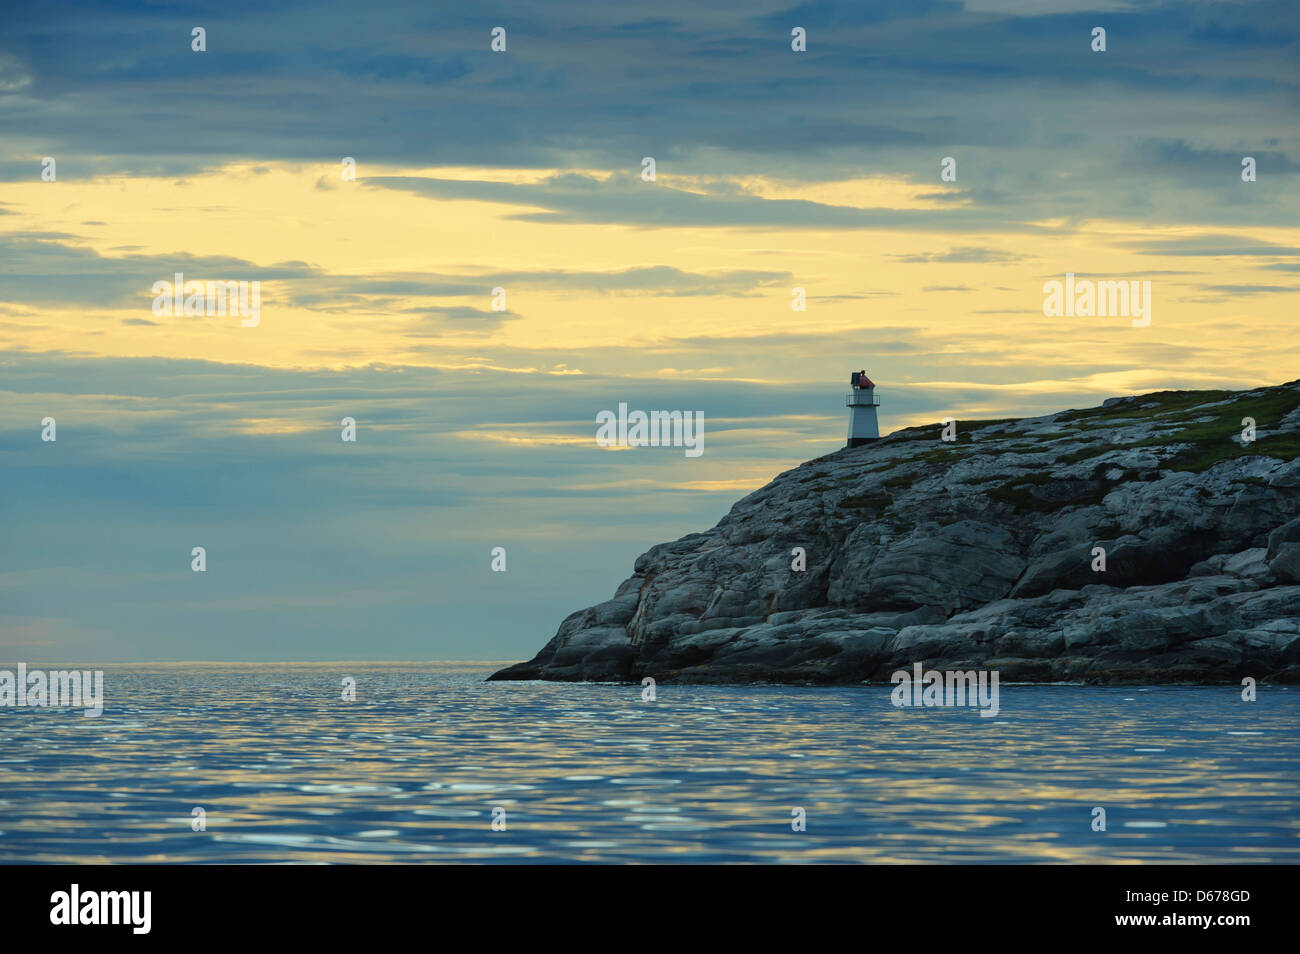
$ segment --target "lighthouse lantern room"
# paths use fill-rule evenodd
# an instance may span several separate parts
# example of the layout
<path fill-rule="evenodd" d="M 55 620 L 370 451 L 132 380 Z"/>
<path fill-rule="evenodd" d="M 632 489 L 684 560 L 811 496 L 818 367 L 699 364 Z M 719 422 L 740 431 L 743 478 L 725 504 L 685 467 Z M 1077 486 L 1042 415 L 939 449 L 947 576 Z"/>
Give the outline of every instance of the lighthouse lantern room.
<path fill-rule="evenodd" d="M 852 390 L 847 397 L 846 404 L 850 411 L 847 447 L 852 448 L 880 438 L 876 411 L 878 405 L 874 395 L 875 384 L 868 378 L 865 370 L 851 373 L 851 382 Z"/>

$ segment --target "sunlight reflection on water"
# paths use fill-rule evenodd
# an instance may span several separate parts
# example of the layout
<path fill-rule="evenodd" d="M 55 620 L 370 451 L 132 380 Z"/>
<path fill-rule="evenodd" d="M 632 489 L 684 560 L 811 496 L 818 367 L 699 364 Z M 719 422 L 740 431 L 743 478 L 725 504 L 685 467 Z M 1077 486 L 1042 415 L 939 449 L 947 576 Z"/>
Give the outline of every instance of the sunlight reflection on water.
<path fill-rule="evenodd" d="M 89 720 L 76 710 L 0 709 L 0 860 L 12 862 L 654 862 L 1300 862 L 1299 692 L 1266 686 L 1251 705 L 1233 688 L 1002 686 L 999 719 L 981 719 L 975 709 L 895 709 L 887 687 L 659 686 L 657 702 L 642 703 L 640 686 L 484 682 L 489 664 L 378 664 L 166 665 L 105 667 L 105 715 Z M 357 702 L 340 701 L 342 677 L 357 678 Z M 1093 806 L 1107 809 L 1108 832 L 1091 831 Z M 791 809 L 807 812 L 807 832 L 791 832 Z M 193 807 L 206 810 L 206 833 L 190 830 Z M 505 808 L 508 831 L 490 830 L 495 807 Z"/>

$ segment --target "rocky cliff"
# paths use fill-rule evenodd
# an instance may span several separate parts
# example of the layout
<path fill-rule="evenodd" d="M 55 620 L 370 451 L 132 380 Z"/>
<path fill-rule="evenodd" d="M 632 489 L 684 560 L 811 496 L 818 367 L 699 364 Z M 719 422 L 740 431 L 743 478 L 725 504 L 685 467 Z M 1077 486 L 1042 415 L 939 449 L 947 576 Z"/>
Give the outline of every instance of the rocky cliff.
<path fill-rule="evenodd" d="M 881 679 L 916 662 L 940 669 L 998 668 L 1003 681 L 1161 682 L 1300 681 L 1300 387 L 1297 383 L 1240 392 L 1165 392 L 1107 400 L 1099 407 L 1028 419 L 958 422 L 956 442 L 944 442 L 939 425 L 901 430 L 869 445 L 838 451 L 790 470 L 740 501 L 715 527 L 648 550 L 611 600 L 570 615 L 536 658 L 495 673 L 494 679 L 715 682 L 753 681 L 839 683 Z M 1256 440 L 1243 442 L 1244 418 L 1254 419 Z"/>

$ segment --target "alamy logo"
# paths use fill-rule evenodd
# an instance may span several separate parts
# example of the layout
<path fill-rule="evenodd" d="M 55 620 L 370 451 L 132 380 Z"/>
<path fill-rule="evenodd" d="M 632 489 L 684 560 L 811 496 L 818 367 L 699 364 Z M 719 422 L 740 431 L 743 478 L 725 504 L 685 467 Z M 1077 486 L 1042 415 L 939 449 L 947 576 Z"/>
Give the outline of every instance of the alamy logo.
<path fill-rule="evenodd" d="M 1150 324 L 1152 315 L 1151 281 L 1094 281 L 1086 279 L 1076 281 L 1073 273 L 1066 273 L 1064 284 L 1054 279 L 1043 284 L 1044 299 L 1043 314 L 1048 317 L 1073 316 L 1087 317 L 1102 316 L 1132 317 L 1132 327 L 1145 327 Z"/>
<path fill-rule="evenodd" d="M 626 402 L 619 402 L 617 413 L 607 410 L 600 411 L 595 417 L 599 426 L 596 436 L 597 444 L 602 447 L 672 446 L 685 448 L 685 456 L 689 458 L 699 457 L 703 453 L 704 415 L 702 411 L 628 411 Z"/>
<path fill-rule="evenodd" d="M 242 327 L 256 327 L 260 321 L 260 281 L 186 281 L 182 272 L 174 273 L 174 282 L 156 281 L 151 289 L 155 296 L 151 309 L 155 316 L 211 316 L 240 315 Z"/>
<path fill-rule="evenodd" d="M 19 663 L 16 673 L 9 670 L 0 670 L 0 706 L 29 707 L 62 707 L 85 708 L 85 717 L 99 717 L 103 711 L 103 671 L 59 671 L 28 670 L 26 663 Z"/>
<path fill-rule="evenodd" d="M 998 670 L 960 671 L 924 671 L 920 662 L 914 664 L 913 673 L 901 669 L 892 673 L 891 682 L 896 684 L 891 693 L 891 700 L 896 707 L 979 706 L 981 717 L 995 717 L 999 711 L 999 674 Z"/>
<path fill-rule="evenodd" d="M 52 908 L 50 914 L 50 922 L 55 925 L 131 925 L 135 934 L 148 934 L 151 929 L 151 891 L 89 891 L 82 893 L 75 882 L 68 892 L 58 891 L 51 895 Z"/>

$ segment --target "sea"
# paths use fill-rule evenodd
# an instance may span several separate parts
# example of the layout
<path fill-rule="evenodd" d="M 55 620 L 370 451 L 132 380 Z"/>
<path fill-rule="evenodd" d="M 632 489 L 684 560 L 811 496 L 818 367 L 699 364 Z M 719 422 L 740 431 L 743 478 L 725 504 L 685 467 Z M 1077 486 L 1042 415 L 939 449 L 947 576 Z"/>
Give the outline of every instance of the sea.
<path fill-rule="evenodd" d="M 1243 701 L 1240 687 L 1002 685 L 995 718 L 965 707 L 895 707 L 889 684 L 833 687 L 671 685 L 631 685 L 485 681 L 502 663 L 199 663 L 104 666 L 104 713 L 92 719 L 75 709 L 0 708 L 0 863 L 676 863 L 1300 863 L 1300 688 L 1260 686 L 1255 701 Z"/>

